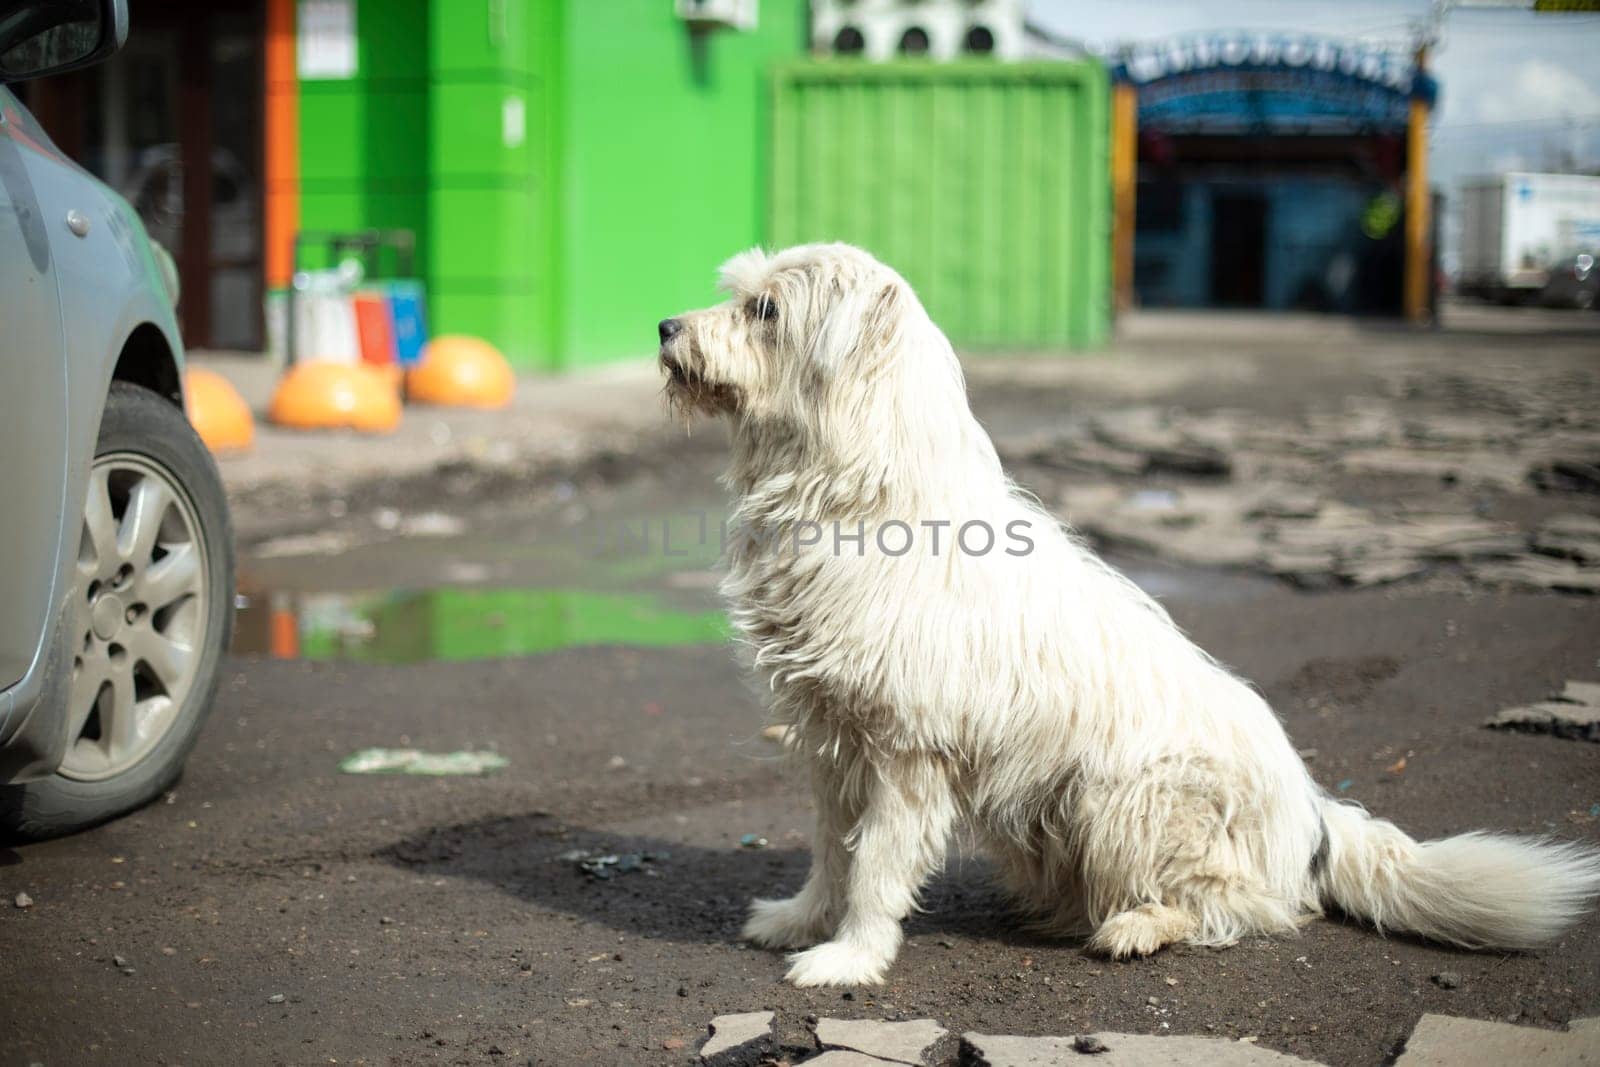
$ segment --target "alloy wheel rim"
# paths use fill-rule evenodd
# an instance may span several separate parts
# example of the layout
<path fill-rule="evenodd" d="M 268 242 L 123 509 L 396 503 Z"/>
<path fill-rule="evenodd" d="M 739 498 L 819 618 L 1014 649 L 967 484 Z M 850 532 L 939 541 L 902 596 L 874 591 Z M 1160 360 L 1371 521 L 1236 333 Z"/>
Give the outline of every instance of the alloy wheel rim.
<path fill-rule="evenodd" d="M 98 781 L 123 773 L 148 755 L 173 728 L 194 684 L 205 646 L 209 563 L 194 506 L 169 472 L 136 453 L 118 452 L 96 458 L 92 468 L 77 561 L 72 637 L 75 642 L 69 713 L 70 745 L 58 773 L 79 781 Z"/>

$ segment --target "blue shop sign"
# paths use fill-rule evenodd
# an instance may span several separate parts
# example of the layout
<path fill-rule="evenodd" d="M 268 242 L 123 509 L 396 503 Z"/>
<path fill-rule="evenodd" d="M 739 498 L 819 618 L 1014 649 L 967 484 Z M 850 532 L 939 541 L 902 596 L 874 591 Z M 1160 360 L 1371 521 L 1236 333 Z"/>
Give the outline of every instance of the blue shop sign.
<path fill-rule="evenodd" d="M 1435 100 L 1437 85 L 1406 56 L 1352 42 L 1302 36 L 1250 34 L 1201 36 L 1135 47 L 1113 69 L 1113 77 L 1137 87 L 1139 126 L 1174 133 L 1239 133 L 1250 132 L 1332 134 L 1401 131 L 1407 124 L 1411 99 Z"/>

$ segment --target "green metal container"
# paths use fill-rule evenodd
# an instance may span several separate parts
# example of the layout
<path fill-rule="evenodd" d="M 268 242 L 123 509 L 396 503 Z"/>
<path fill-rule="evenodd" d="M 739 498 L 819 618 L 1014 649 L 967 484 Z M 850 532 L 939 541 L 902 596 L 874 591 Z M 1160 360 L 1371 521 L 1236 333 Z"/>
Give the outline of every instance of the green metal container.
<path fill-rule="evenodd" d="M 954 344 L 966 350 L 1081 347 L 1099 344 L 1108 332 L 1110 309 L 1109 247 L 1111 211 L 1108 174 L 1109 90 L 1105 67 L 1094 61 L 1003 64 L 990 61 L 876 64 L 831 60 L 783 65 L 774 75 L 768 239 L 773 246 L 838 239 L 865 247 L 906 276 Z"/>
<path fill-rule="evenodd" d="M 299 82 L 300 229 L 318 231 L 350 231 L 370 229 L 405 229 L 415 233 L 423 256 L 427 248 L 427 0 L 387 0 L 381 5 L 359 4 L 357 69 L 347 78 Z M 309 261 L 302 266 L 330 266 L 327 262 Z"/>
<path fill-rule="evenodd" d="M 805 0 L 765 0 L 753 32 L 701 31 L 678 16 L 669 0 L 357 0 L 359 63 L 351 78 L 301 82 L 302 225 L 308 229 L 405 228 L 417 233 L 433 331 L 479 335 L 493 343 L 519 368 L 565 369 L 652 354 L 659 319 L 713 301 L 716 265 L 760 240 L 766 182 L 761 169 L 767 79 L 772 64 L 800 55 L 805 43 Z"/>

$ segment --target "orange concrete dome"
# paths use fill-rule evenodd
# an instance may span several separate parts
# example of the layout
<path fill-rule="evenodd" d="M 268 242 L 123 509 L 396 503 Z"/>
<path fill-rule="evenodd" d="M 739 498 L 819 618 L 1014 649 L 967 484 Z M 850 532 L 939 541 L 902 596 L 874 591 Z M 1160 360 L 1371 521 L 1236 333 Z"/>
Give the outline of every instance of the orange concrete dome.
<path fill-rule="evenodd" d="M 388 433 L 397 427 L 401 417 L 400 402 L 390 376 L 372 367 L 328 361 L 310 361 L 292 366 L 281 379 L 268 411 L 269 419 L 276 424 L 299 429 L 348 428 L 371 433 Z"/>
<path fill-rule="evenodd" d="M 252 446 L 254 435 L 254 419 L 249 407 L 234 386 L 222 375 L 208 369 L 189 367 L 184 374 L 186 412 L 191 423 L 207 447 L 213 452 L 244 450 Z"/>
<path fill-rule="evenodd" d="M 515 376 L 504 356 L 492 345 L 478 338 L 456 335 L 434 337 L 423 350 L 421 362 L 406 373 L 407 400 L 436 405 L 501 409 L 510 403 L 515 389 Z"/>

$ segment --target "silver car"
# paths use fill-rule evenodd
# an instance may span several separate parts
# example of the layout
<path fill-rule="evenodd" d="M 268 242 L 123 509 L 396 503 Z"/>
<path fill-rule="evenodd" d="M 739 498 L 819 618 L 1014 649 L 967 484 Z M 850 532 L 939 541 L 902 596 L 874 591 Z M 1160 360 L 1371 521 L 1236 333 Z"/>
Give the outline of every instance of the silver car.
<path fill-rule="evenodd" d="M 0 840 L 47 837 L 92 825 L 148 802 L 175 782 L 211 703 L 232 623 L 233 553 L 226 500 L 212 459 L 185 417 L 181 381 L 182 351 L 174 315 L 178 279 L 169 256 L 150 241 L 130 205 L 61 154 L 5 85 L 97 61 L 118 49 L 128 34 L 125 0 L 0 0 Z"/>

